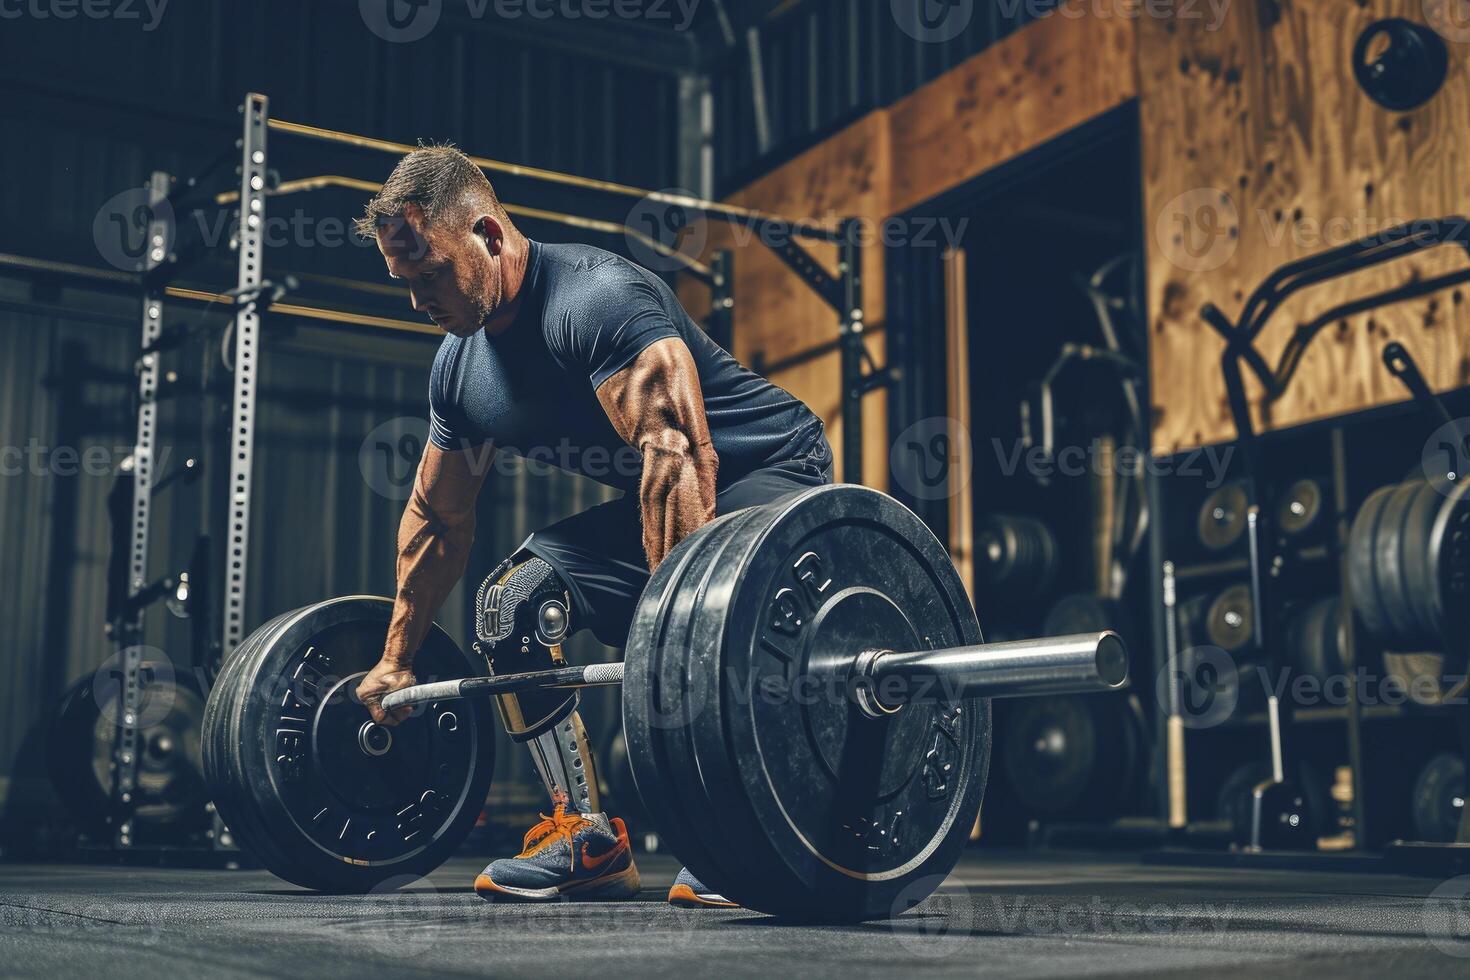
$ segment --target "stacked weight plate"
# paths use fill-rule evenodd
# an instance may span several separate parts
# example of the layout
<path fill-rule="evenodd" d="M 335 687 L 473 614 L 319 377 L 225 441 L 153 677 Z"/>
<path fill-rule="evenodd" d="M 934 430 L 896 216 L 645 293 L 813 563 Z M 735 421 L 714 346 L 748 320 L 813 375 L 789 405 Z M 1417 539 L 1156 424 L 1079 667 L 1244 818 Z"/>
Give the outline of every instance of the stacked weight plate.
<path fill-rule="evenodd" d="M 639 606 L 628 641 L 624 689 L 624 725 L 635 782 L 662 839 L 704 883 L 747 908 L 803 920 L 854 920 L 895 916 L 928 895 L 952 869 L 977 814 L 989 760 L 990 712 L 985 700 L 908 704 L 886 719 L 862 717 L 846 693 L 849 671 L 861 650 L 943 648 L 979 642 L 979 627 L 950 560 L 920 521 L 895 501 L 862 487 L 828 487 L 728 516 L 674 550 L 656 572 Z"/>
<path fill-rule="evenodd" d="M 483 701 L 434 704 L 390 730 L 372 726 L 366 710 L 351 696 L 361 678 L 381 654 L 393 603 L 379 597 L 349 597 L 322 602 L 278 617 L 248 636 L 221 671 L 206 707 L 203 725 L 204 772 L 218 812 L 239 843 L 278 876 L 306 887 L 331 891 L 366 891 L 393 877 L 423 875 L 439 865 L 464 840 L 479 813 L 493 770 L 493 722 Z M 474 663 L 436 626 L 421 646 L 414 669 L 422 682 L 474 675 Z"/>
<path fill-rule="evenodd" d="M 1462 665 L 1470 642 L 1470 492 L 1470 480 L 1458 485 L 1415 479 L 1379 488 L 1368 497 L 1353 521 L 1349 545 L 1349 566 L 1354 605 L 1364 626 L 1390 649 L 1406 651 L 1438 650 Z"/>

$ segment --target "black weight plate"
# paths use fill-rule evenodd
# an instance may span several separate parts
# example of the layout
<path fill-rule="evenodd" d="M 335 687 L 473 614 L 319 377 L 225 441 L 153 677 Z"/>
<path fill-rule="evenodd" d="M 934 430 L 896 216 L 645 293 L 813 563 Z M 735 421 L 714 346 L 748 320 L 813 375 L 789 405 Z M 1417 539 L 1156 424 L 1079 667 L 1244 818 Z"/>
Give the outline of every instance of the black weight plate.
<path fill-rule="evenodd" d="M 1431 564 L 1431 535 L 1439 510 L 1445 499 L 1428 480 L 1421 480 L 1406 512 L 1401 542 L 1402 552 L 1403 588 L 1413 615 L 1415 637 L 1420 641 L 1413 646 L 1433 647 L 1439 642 L 1435 596 L 1438 586 L 1435 571 Z"/>
<path fill-rule="evenodd" d="M 242 679 L 253 675 L 259 666 L 261 654 L 293 622 L 313 607 L 307 605 L 280 615 L 249 634 L 224 662 L 207 704 L 205 720 L 206 737 L 205 746 L 206 778 L 212 790 L 217 811 L 238 847 L 245 840 L 244 848 L 268 868 L 289 862 L 289 842 L 283 840 L 279 846 L 264 821 L 263 806 L 252 793 L 243 768 L 238 737 L 230 722 L 234 708 L 253 695 Z"/>
<path fill-rule="evenodd" d="M 1205 621 L 1205 635 L 1208 642 L 1229 652 L 1236 652 L 1250 645 L 1253 638 L 1253 604 L 1249 584 L 1236 584 L 1222 591 L 1210 604 Z"/>
<path fill-rule="evenodd" d="M 1416 840 L 1431 842 L 1454 842 L 1457 838 L 1467 790 L 1465 761 L 1458 754 L 1443 753 L 1431 759 L 1419 773 L 1413 786 L 1412 815 Z"/>
<path fill-rule="evenodd" d="M 1401 649 L 1417 645 L 1415 619 L 1405 585 L 1403 540 L 1405 520 L 1411 503 L 1420 486 L 1419 481 L 1409 481 L 1399 485 L 1385 500 L 1376 528 L 1374 551 L 1374 583 L 1386 619 L 1387 639 Z"/>
<path fill-rule="evenodd" d="M 1271 765 L 1261 761 L 1252 761 L 1239 766 L 1222 782 L 1216 800 L 1215 818 L 1231 825 L 1233 839 L 1238 843 L 1248 842 L 1251 822 L 1253 790 L 1258 786 L 1273 779 Z M 1302 763 L 1295 767 L 1295 778 L 1287 777 L 1296 791 L 1295 797 L 1302 805 L 1296 808 L 1307 820 L 1300 832 L 1301 839 L 1323 832 L 1329 810 L 1326 787 L 1312 766 Z"/>
<path fill-rule="evenodd" d="M 205 777 L 216 809 L 227 830 L 238 838 L 237 827 L 247 826 L 246 835 L 256 843 L 256 850 L 274 849 L 268 834 L 260 825 L 256 810 L 248 796 L 238 793 L 238 781 L 233 774 L 238 769 L 237 744 L 233 741 L 222 709 L 244 696 L 240 692 L 240 677 L 262 644 L 269 642 L 275 631 L 304 610 L 297 609 L 276 617 L 248 635 L 223 662 L 207 699 L 203 725 L 204 734 L 203 755 Z M 277 852 L 276 861 L 284 861 L 285 857 Z"/>
<path fill-rule="evenodd" d="M 349 597 L 307 607 L 274 626 L 260 642 L 243 645 L 227 673 L 236 675 L 211 695 L 222 699 L 212 724 L 225 727 L 206 742 L 211 751 L 224 745 L 223 758 L 210 765 L 222 782 L 215 791 L 222 816 L 241 844 L 277 875 L 306 887 L 337 891 L 366 891 L 391 876 L 424 874 L 441 864 L 470 830 L 482 804 L 493 766 L 493 731 L 483 701 L 454 701 L 431 705 L 391 730 L 390 746 L 379 755 L 360 737 L 369 715 L 349 697 L 361 677 L 380 657 L 392 601 L 374 597 Z M 470 676 L 475 666 L 440 629 L 433 629 L 414 662 L 420 682 Z"/>
<path fill-rule="evenodd" d="M 1009 787 L 1027 814 L 1054 817 L 1101 809 L 1093 795 L 1106 750 L 1095 710 L 1086 697 L 1057 696 L 1017 699 L 1005 706 L 1000 749 Z"/>
<path fill-rule="evenodd" d="M 1470 480 L 1463 480 L 1458 484 L 1444 489 L 1446 500 L 1441 504 L 1430 535 L 1430 566 L 1435 570 L 1438 588 L 1433 591 L 1432 606 L 1435 619 L 1438 623 L 1448 673 L 1465 673 L 1470 652 Z"/>
<path fill-rule="evenodd" d="M 696 736 L 710 756 L 732 760 L 773 857 L 787 870 L 787 885 L 759 896 L 770 910 L 801 917 L 864 918 L 892 915 L 900 893 L 918 901 L 914 888 L 932 888 L 953 867 L 978 811 L 988 757 L 989 707 L 984 701 L 909 706 L 880 722 L 863 718 L 844 695 L 848 673 L 858 650 L 942 648 L 980 641 L 978 624 L 954 567 L 935 538 L 913 514 L 891 499 L 867 488 L 847 486 L 811 490 L 775 508 L 741 562 L 720 565 L 731 593 L 721 670 L 692 664 L 690 681 L 722 680 L 721 695 L 695 723 Z M 787 696 L 765 696 L 798 678 L 822 681 L 805 692 L 798 686 Z M 698 621 L 696 635 L 710 636 L 711 617 Z M 734 749 L 728 756 L 714 750 L 719 736 Z M 696 660 L 716 645 L 695 643 Z M 756 625 L 755 637 L 740 624 Z"/>
<path fill-rule="evenodd" d="M 609 742 L 604 757 L 604 767 L 602 771 L 607 793 L 604 810 L 619 814 L 635 832 L 647 832 L 650 828 L 647 814 L 643 807 L 633 777 L 624 736 L 620 728 Z"/>
<path fill-rule="evenodd" d="M 977 575 L 986 585 L 1012 592 L 1045 592 L 1050 586 L 1056 571 L 1056 541 L 1050 527 L 1036 518 L 1021 515 L 991 514 L 981 520 L 976 535 Z"/>
<path fill-rule="evenodd" d="M 820 487 L 752 511 L 751 522 L 732 532 L 697 595 L 676 599 L 691 628 L 683 679 L 689 700 L 704 706 L 678 738 L 696 764 L 643 772 L 638 744 L 652 739 L 633 734 L 649 710 L 637 688 L 625 689 L 625 725 L 640 790 L 655 779 L 666 794 L 700 799 L 710 819 L 692 830 L 706 838 L 702 852 L 730 854 L 737 867 L 721 870 L 728 897 L 750 908 L 801 919 L 849 920 L 890 916 L 923 898 L 950 871 L 978 810 L 988 756 L 989 710 L 983 700 L 943 706 L 909 704 L 889 719 L 869 722 L 846 698 L 846 673 L 858 651 L 870 646 L 905 648 L 978 642 L 979 629 L 949 558 L 920 521 L 890 498 L 859 486 Z M 662 600 L 656 588 L 641 601 L 628 651 L 631 676 L 646 676 L 648 654 L 634 643 L 641 622 L 659 617 Z"/>
<path fill-rule="evenodd" d="M 1375 636 L 1384 637 L 1388 624 L 1375 581 L 1377 528 L 1384 503 L 1397 487 L 1392 484 L 1377 489 L 1368 496 L 1355 516 L 1351 526 L 1349 544 L 1349 570 L 1353 605 L 1365 628 Z"/>
<path fill-rule="evenodd" d="M 1240 540 L 1246 529 L 1247 520 L 1248 500 L 1244 487 L 1238 483 L 1231 483 L 1220 487 L 1210 494 L 1201 507 L 1197 522 L 1197 531 L 1199 539 L 1204 546 L 1212 550 L 1223 550 L 1230 547 Z"/>
<path fill-rule="evenodd" d="M 144 662 L 141 669 L 160 678 L 145 686 L 141 725 L 136 739 L 137 763 L 136 789 L 129 810 L 135 834 L 148 835 L 154 844 L 206 828 L 208 822 L 200 743 L 204 702 L 191 675 L 174 673 L 171 667 Z M 95 836 L 112 832 L 108 817 L 114 813 L 114 762 L 120 689 L 112 685 L 98 689 L 91 674 L 75 684 L 62 699 L 53 718 L 48 747 L 49 767 L 57 792 L 80 827 Z"/>
<path fill-rule="evenodd" d="M 1285 639 L 1293 668 L 1298 672 L 1324 683 L 1342 672 L 1340 637 L 1341 631 L 1341 602 L 1336 596 L 1318 600 L 1297 610 L 1288 621 Z"/>
<path fill-rule="evenodd" d="M 669 825 L 669 846 L 705 884 L 726 895 L 749 891 L 760 884 L 748 882 L 746 854 L 760 847 L 760 840 L 744 844 L 741 835 L 748 832 L 749 823 L 735 820 L 711 801 L 722 785 L 710 786 L 710 773 L 728 768 L 727 760 L 718 765 L 708 749 L 694 739 L 695 722 L 707 711 L 718 686 L 711 683 L 690 683 L 689 664 L 696 644 L 711 641 L 695 637 L 696 625 L 709 614 L 703 607 L 711 594 L 711 585 L 719 564 L 739 559 L 731 553 L 731 543 L 749 527 L 760 523 L 761 513 L 753 508 L 738 513 L 703 538 L 666 594 L 663 604 L 664 630 L 654 651 L 657 661 L 658 714 L 646 716 L 656 720 L 658 748 L 668 772 L 678 773 L 679 779 L 664 784 L 675 792 L 665 798 L 665 809 L 658 811 L 659 826 Z M 712 600 L 723 608 L 726 598 L 718 592 Z"/>
<path fill-rule="evenodd" d="M 1283 534 L 1290 536 L 1300 535 L 1312 529 L 1319 521 L 1323 508 L 1323 486 L 1315 479 L 1305 478 L 1293 482 L 1278 503 L 1277 512 L 1277 526 Z"/>
<path fill-rule="evenodd" d="M 654 572 L 639 601 L 626 645 L 623 696 L 624 736 L 636 788 L 652 824 L 665 845 L 711 887 L 725 875 L 700 830 L 708 823 L 707 804 L 693 778 L 671 778 L 686 775 L 697 765 L 686 734 L 692 716 L 705 708 L 689 701 L 683 685 L 682 660 L 688 656 L 688 614 L 698 589 L 702 587 L 711 561 L 738 526 L 753 517 L 750 509 L 721 517 L 683 539 Z"/>

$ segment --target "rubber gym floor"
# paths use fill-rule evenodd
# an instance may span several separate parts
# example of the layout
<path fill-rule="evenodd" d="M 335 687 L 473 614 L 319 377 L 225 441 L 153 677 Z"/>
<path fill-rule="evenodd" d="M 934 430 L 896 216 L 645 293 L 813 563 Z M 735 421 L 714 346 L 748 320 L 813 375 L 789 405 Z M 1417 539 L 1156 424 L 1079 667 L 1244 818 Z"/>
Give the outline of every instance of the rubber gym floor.
<path fill-rule="evenodd" d="M 1372 874 L 1162 866 L 1140 863 L 1130 856 L 972 851 L 936 894 L 895 921 L 836 927 L 795 926 L 740 910 L 681 912 L 662 902 L 678 866 L 670 856 L 639 857 L 645 890 L 637 902 L 538 906 L 485 904 L 468 887 L 481 861 L 459 857 L 407 890 L 382 895 L 326 896 L 300 891 L 262 871 L 86 865 L 0 865 L 0 973 L 8 976 L 291 977 L 501 976 L 638 977 L 838 975 L 847 978 L 906 974 L 1023 977 L 1187 975 L 1194 977 L 1397 977 L 1470 973 L 1467 930 L 1436 897 L 1439 879 Z"/>

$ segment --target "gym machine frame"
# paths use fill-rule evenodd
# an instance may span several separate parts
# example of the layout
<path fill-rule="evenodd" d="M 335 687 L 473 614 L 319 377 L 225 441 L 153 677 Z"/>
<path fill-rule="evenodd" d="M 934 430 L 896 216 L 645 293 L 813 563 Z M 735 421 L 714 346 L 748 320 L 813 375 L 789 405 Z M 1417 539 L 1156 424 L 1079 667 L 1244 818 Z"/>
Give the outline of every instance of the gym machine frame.
<path fill-rule="evenodd" d="M 1227 343 L 1220 362 L 1243 462 L 1248 505 L 1247 534 L 1253 613 L 1253 645 L 1273 663 L 1267 627 L 1271 617 L 1272 582 L 1289 559 L 1275 547 L 1269 507 L 1262 507 L 1260 457 L 1263 435 L 1254 428 L 1241 364 L 1247 365 L 1264 389 L 1267 402 L 1278 400 L 1289 386 L 1311 341 L 1327 326 L 1350 316 L 1424 295 L 1470 281 L 1470 268 L 1407 284 L 1335 306 L 1296 328 L 1274 369 L 1254 344 L 1269 319 L 1291 295 L 1305 288 L 1441 245 L 1459 245 L 1470 257 L 1470 224 L 1464 217 L 1452 216 L 1403 225 L 1284 265 L 1263 280 L 1247 300 L 1236 324 L 1211 302 L 1203 305 L 1199 314 Z M 1163 562 L 1166 669 L 1171 680 L 1167 716 L 1165 803 L 1169 825 L 1177 830 L 1186 826 L 1184 735 L 1179 695 L 1180 671 L 1174 564 Z M 1357 664 L 1354 609 L 1347 562 L 1348 513 L 1346 443 L 1341 424 L 1332 429 L 1332 445 L 1336 543 L 1339 551 L 1343 667 L 1350 674 Z M 1385 364 L 1438 424 L 1451 416 L 1429 388 L 1405 349 L 1394 341 L 1382 351 Z M 1292 711 L 1270 690 L 1266 692 L 1273 788 L 1280 789 L 1290 773 L 1285 751 L 1291 729 Z M 1362 781 L 1361 705 L 1355 696 L 1347 700 L 1348 756 L 1352 771 L 1357 842 L 1367 834 Z M 1263 796 L 1254 795 L 1249 851 L 1263 851 Z"/>

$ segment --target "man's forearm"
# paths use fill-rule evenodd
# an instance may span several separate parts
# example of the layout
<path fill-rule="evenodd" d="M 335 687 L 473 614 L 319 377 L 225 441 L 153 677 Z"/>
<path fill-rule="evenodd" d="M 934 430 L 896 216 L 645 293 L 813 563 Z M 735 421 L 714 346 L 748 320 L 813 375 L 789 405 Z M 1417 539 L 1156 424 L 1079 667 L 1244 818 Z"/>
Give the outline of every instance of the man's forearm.
<path fill-rule="evenodd" d="M 438 611 L 463 574 L 468 561 L 474 537 L 475 522 L 473 508 L 460 515 L 435 514 L 416 491 L 405 512 L 399 529 L 397 565 L 397 590 L 383 658 L 403 668 L 408 667 L 431 626 Z"/>
<path fill-rule="evenodd" d="M 712 447 L 705 444 L 698 447 L 677 449 L 645 447 L 640 497 L 644 543 L 650 569 L 655 569 L 679 541 L 715 517 L 715 488 L 718 459 Z"/>

